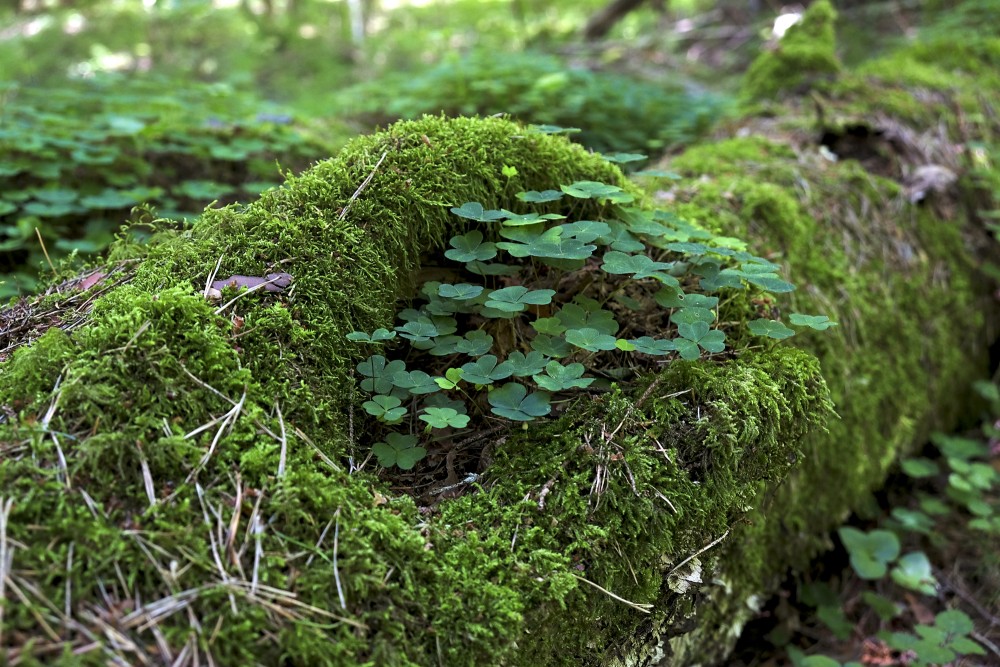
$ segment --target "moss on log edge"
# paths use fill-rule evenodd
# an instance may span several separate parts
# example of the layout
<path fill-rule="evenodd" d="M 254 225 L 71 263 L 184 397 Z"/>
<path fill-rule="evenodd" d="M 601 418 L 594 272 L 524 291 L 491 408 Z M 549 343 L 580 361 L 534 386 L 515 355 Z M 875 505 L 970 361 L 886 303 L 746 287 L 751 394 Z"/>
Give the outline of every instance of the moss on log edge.
<path fill-rule="evenodd" d="M 750 351 L 724 364 L 674 363 L 631 396 L 618 391 L 581 404 L 550 424 L 501 435 L 478 491 L 442 502 L 432 516 L 367 472 L 352 471 L 351 458 L 367 456 L 367 445 L 351 442 L 352 369 L 360 352 L 343 335 L 390 324 L 397 299 L 408 294 L 421 251 L 439 247 L 457 223 L 446 207 L 472 199 L 513 208 L 512 192 L 594 179 L 629 187 L 616 167 L 561 138 L 528 132 L 507 120 L 424 118 L 351 143 L 336 159 L 320 164 L 248 207 L 210 211 L 183 233 L 163 232 L 147 248 L 118 247 L 114 260 L 138 259 L 125 281 L 96 299 L 83 325 L 68 332 L 55 326 L 4 361 L 0 382 L 4 554 L 7 577 L 1 649 L 11 661 L 74 664 L 165 660 L 186 650 L 211 655 L 216 664 L 377 665 L 592 664 L 644 622 L 680 632 L 696 607 L 698 574 L 766 483 L 781 480 L 799 455 L 799 443 L 829 416 L 828 394 L 814 357 L 793 348 Z M 296 276 L 286 299 L 242 298 L 240 331 L 201 294 L 210 273 L 260 275 L 279 268 Z M 515 165 L 520 182 L 504 189 L 503 165 Z M 638 397 L 655 382 L 655 391 L 640 405 Z M 373 173 L 361 197 L 353 193 Z M 636 607 L 656 603 L 652 615 Z"/>

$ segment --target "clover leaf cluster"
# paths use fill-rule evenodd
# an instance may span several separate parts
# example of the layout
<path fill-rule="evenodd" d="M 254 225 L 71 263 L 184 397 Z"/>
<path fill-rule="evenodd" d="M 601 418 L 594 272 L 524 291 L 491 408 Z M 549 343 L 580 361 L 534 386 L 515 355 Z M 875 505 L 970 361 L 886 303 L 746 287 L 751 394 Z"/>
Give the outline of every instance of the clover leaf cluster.
<path fill-rule="evenodd" d="M 667 212 L 634 207 L 632 195 L 617 186 L 584 180 L 554 190 L 519 192 L 516 199 L 539 209 L 520 212 L 487 209 L 481 202 L 466 202 L 450 211 L 468 222 L 469 230 L 452 237 L 444 256 L 456 264 L 453 281 L 428 281 L 421 286 L 422 305 L 402 310 L 395 331 L 351 332 L 349 340 L 379 346 L 399 338 L 407 340 L 410 354 L 406 360 L 375 353 L 357 365 L 361 389 L 372 395 L 362 407 L 386 427 L 423 427 L 427 433 L 444 429 L 443 438 L 461 431 L 477 415 L 524 423 L 550 414 L 554 395 L 592 390 L 622 376 L 625 355 L 637 355 L 648 363 L 657 357 L 691 360 L 727 352 L 727 333 L 718 321 L 719 304 L 737 290 L 784 294 L 795 288 L 779 276 L 779 265 L 747 251 L 744 242 L 728 237 L 718 237 Z M 427 453 L 414 434 L 391 433 L 373 449 L 382 465 L 410 469 Z M 795 332 L 778 320 L 763 318 L 749 322 L 750 334 L 782 340 Z M 593 200 L 604 213 L 598 220 L 568 219 L 578 200 Z M 824 316 L 792 314 L 790 324 L 822 330 L 836 324 Z"/>

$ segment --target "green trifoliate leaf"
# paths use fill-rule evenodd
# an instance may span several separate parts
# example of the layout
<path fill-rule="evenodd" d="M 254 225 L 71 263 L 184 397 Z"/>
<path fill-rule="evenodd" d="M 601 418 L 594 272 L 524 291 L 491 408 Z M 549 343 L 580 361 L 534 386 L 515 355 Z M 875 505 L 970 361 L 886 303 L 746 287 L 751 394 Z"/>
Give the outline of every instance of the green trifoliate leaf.
<path fill-rule="evenodd" d="M 683 177 L 679 174 L 670 171 L 658 169 L 646 169 L 644 170 L 638 171 L 633 174 L 635 176 L 642 176 L 656 178 L 666 178 L 674 180 L 681 180 Z"/>
<path fill-rule="evenodd" d="M 928 595 L 933 595 L 936 591 L 937 581 L 933 575 L 929 558 L 922 552 L 910 552 L 901 557 L 891 571 L 891 576 L 894 582 L 903 587 Z"/>
<path fill-rule="evenodd" d="M 528 126 L 535 131 L 544 134 L 573 134 L 582 132 L 581 128 L 568 127 L 564 127 L 552 124 L 535 124 Z"/>
<path fill-rule="evenodd" d="M 614 295 L 614 300 L 618 303 L 633 311 L 639 311 L 643 309 L 643 304 L 639 301 L 627 295 L 621 294 Z"/>
<path fill-rule="evenodd" d="M 601 236 L 598 242 L 603 245 L 609 246 L 614 250 L 626 253 L 633 253 L 642 252 L 646 249 L 646 245 L 635 237 L 624 224 L 616 221 L 609 221 L 608 224 L 610 230 L 609 233 Z"/>
<path fill-rule="evenodd" d="M 539 318 L 530 324 L 538 333 L 555 336 L 560 335 L 566 331 L 566 327 L 562 323 L 558 317 L 551 317 L 547 318 Z"/>
<path fill-rule="evenodd" d="M 974 624 L 967 614 L 957 609 L 953 609 L 937 613 L 935 620 L 935 626 L 939 629 L 953 636 L 960 636 L 969 635 L 974 629 Z M 980 649 L 977 654 L 983 654 Z"/>
<path fill-rule="evenodd" d="M 395 465 L 404 470 L 412 469 L 414 465 L 426 455 L 426 449 L 415 446 L 418 441 L 417 436 L 391 433 L 387 437 L 387 442 L 377 442 L 373 447 L 373 452 L 378 459 L 380 466 L 389 467 Z"/>
<path fill-rule="evenodd" d="M 617 152 L 615 153 L 601 155 L 606 160 L 615 163 L 622 164 L 640 161 L 648 159 L 648 156 L 636 153 Z"/>
<path fill-rule="evenodd" d="M 467 333 L 464 338 L 456 344 L 455 350 L 473 357 L 477 357 L 487 353 L 491 348 L 493 344 L 493 337 L 484 331 L 478 330 L 474 330 Z"/>
<path fill-rule="evenodd" d="M 457 353 L 457 345 L 464 339 L 456 335 L 450 335 L 448 336 L 443 336 L 433 339 L 433 345 L 427 351 L 434 356 L 446 356 Z"/>
<path fill-rule="evenodd" d="M 496 381 L 510 377 L 513 371 L 512 365 L 508 362 L 498 363 L 497 357 L 493 355 L 485 355 L 473 362 L 462 365 L 462 378 L 466 381 L 478 385 L 489 385 Z"/>
<path fill-rule="evenodd" d="M 541 372 L 544 368 L 548 358 L 538 351 L 532 351 L 526 355 L 520 352 L 514 352 L 509 355 L 507 361 L 511 366 L 512 376 L 519 377 L 533 375 Z"/>
<path fill-rule="evenodd" d="M 926 458 L 910 458 L 902 461 L 901 466 L 905 474 L 914 478 L 925 478 L 932 477 L 938 474 L 940 470 L 936 462 Z"/>
<path fill-rule="evenodd" d="M 720 270 L 709 269 L 701 279 L 699 284 L 701 289 L 705 291 L 717 291 L 725 288 L 744 289 L 743 281 L 744 273 L 729 268 Z M 713 265 L 708 263 L 699 264 L 699 269 Z"/>
<path fill-rule="evenodd" d="M 794 331 L 778 321 L 766 319 L 757 319 L 748 323 L 748 328 L 753 335 L 760 336 L 764 336 L 776 339 L 785 339 L 795 335 Z"/>
<path fill-rule="evenodd" d="M 562 198 L 563 193 L 553 190 L 546 190 L 544 191 L 530 191 L 517 193 L 516 196 L 519 200 L 529 203 L 542 203 L 555 201 Z"/>
<path fill-rule="evenodd" d="M 710 249 L 709 247 L 703 244 L 694 242 L 674 242 L 666 244 L 666 248 L 673 251 L 688 255 L 705 255 Z"/>
<path fill-rule="evenodd" d="M 389 424 L 394 424 L 399 422 L 406 414 L 406 409 L 401 407 L 401 399 L 388 395 L 376 395 L 370 400 L 363 403 L 362 406 L 368 413 Z"/>
<path fill-rule="evenodd" d="M 504 215 L 501 211 L 493 210 L 485 210 L 481 203 L 477 202 L 466 202 L 459 207 L 455 207 L 450 209 L 452 213 L 460 217 L 477 221 L 485 222 L 489 222 L 503 219 Z"/>
<path fill-rule="evenodd" d="M 402 326 L 396 328 L 402 337 L 415 342 L 426 341 L 441 334 L 437 327 L 430 320 L 424 321 L 419 320 L 409 322 Z"/>
<path fill-rule="evenodd" d="M 636 352 L 653 356 L 663 356 L 677 349 L 675 342 L 673 340 L 657 339 L 648 336 L 644 336 L 638 339 L 634 339 L 627 341 L 634 346 Z"/>
<path fill-rule="evenodd" d="M 603 334 L 595 328 L 583 328 L 581 329 L 570 329 L 565 334 L 566 341 L 573 345 L 592 352 L 603 351 L 607 351 L 616 349 L 616 340 L 614 336 Z"/>
<path fill-rule="evenodd" d="M 793 291 L 795 286 L 780 278 L 777 274 L 771 273 L 747 273 L 744 271 L 743 276 L 747 281 L 763 289 L 773 293 L 784 293 Z"/>
<path fill-rule="evenodd" d="M 590 199 L 607 200 L 613 203 L 628 203 L 634 200 L 633 196 L 625 192 L 620 187 L 593 181 L 579 181 L 569 185 L 564 185 L 560 186 L 563 192 L 573 197 L 585 199 Z"/>
<path fill-rule="evenodd" d="M 866 533 L 855 528 L 847 526 L 838 529 L 838 534 L 849 553 L 852 567 L 861 578 L 868 579 L 879 579 L 886 575 L 888 564 L 898 557 L 900 550 L 900 543 L 898 538 L 894 533 L 884 530 L 876 530 Z"/>
<path fill-rule="evenodd" d="M 678 334 L 683 338 L 689 340 L 698 344 L 701 348 L 710 353 L 719 353 L 725 350 L 725 334 L 719 330 L 711 330 L 708 324 L 702 321 L 698 321 L 691 323 L 682 323 L 678 325 Z"/>
<path fill-rule="evenodd" d="M 665 287 L 657 292 L 654 296 L 654 300 L 661 306 L 665 308 L 684 308 L 691 307 L 705 309 L 714 309 L 718 304 L 718 297 L 712 297 L 700 294 L 686 294 L 671 287 Z"/>
<path fill-rule="evenodd" d="M 551 409 L 549 395 L 543 392 L 536 392 L 528 394 L 525 386 L 512 382 L 491 391 L 488 396 L 488 400 L 492 408 L 492 412 L 502 417 L 517 421 L 530 421 L 535 418 L 549 413 Z"/>
<path fill-rule="evenodd" d="M 537 290 L 529 290 L 522 286 L 515 286 L 489 292 L 489 299 L 485 303 L 486 307 L 507 312 L 518 312 L 524 310 L 527 305 L 544 305 L 550 303 L 556 291 L 547 289 Z"/>
<path fill-rule="evenodd" d="M 467 415 L 459 414 L 456 410 L 449 408 L 434 408 L 430 407 L 424 409 L 424 413 L 419 415 L 419 419 L 427 422 L 430 427 L 440 429 L 449 427 L 456 428 L 463 428 L 468 425 L 470 419 Z"/>
<path fill-rule="evenodd" d="M 674 265 L 671 263 L 657 262 L 645 255 L 631 255 L 616 251 L 607 251 L 603 258 L 602 268 L 609 274 L 632 274 L 635 279 L 650 277 L 660 272 L 669 270 Z"/>
<path fill-rule="evenodd" d="M 503 165 L 501 171 L 502 175 L 508 178 L 512 178 L 518 174 L 518 172 L 516 168 L 512 166 L 508 165 Z"/>
<path fill-rule="evenodd" d="M 437 392 L 440 388 L 433 378 L 423 371 L 400 371 L 392 374 L 392 384 L 411 393 L 416 395 Z"/>
<path fill-rule="evenodd" d="M 437 294 L 442 297 L 457 300 L 466 300 L 473 299 L 481 294 L 484 289 L 482 286 L 464 283 L 454 285 L 448 284 L 440 284 L 437 289 Z"/>
<path fill-rule="evenodd" d="M 396 333 L 380 327 L 370 334 L 359 331 L 354 331 L 346 335 L 348 341 L 374 343 L 390 340 L 396 337 Z"/>
<path fill-rule="evenodd" d="M 502 211 L 506 219 L 502 222 L 504 226 L 511 227 L 528 226 L 543 223 L 547 221 L 564 219 L 566 216 L 560 214 L 550 213 L 544 214 L 534 213 L 518 214 L 505 210 Z"/>
<path fill-rule="evenodd" d="M 532 349 L 541 354 L 555 358 L 561 358 L 569 355 L 571 351 L 568 343 L 562 337 L 556 337 L 540 334 L 531 341 L 531 345 Z"/>
<path fill-rule="evenodd" d="M 477 261 L 481 262 L 493 258 L 498 254 L 495 244 L 489 242 L 483 243 L 483 234 L 476 229 L 463 234 L 452 237 L 449 242 L 453 249 L 445 251 L 446 257 L 455 261 L 465 263 Z"/>
<path fill-rule="evenodd" d="M 529 257 L 560 259 L 588 259 L 597 246 L 587 245 L 574 238 L 563 238 L 563 228 L 558 226 L 540 233 L 532 230 L 524 234 L 516 235 L 513 231 L 524 231 L 528 228 L 505 229 L 501 234 L 508 238 L 514 238 L 518 242 L 499 242 L 497 247 L 506 251 L 513 256 L 518 258 Z"/>
<path fill-rule="evenodd" d="M 578 297 L 574 302 L 564 305 L 555 315 L 566 329 L 572 329 L 593 328 L 604 334 L 613 335 L 619 331 L 619 324 L 610 311 L 602 310 L 598 301 L 584 297 Z"/>
<path fill-rule="evenodd" d="M 674 312 L 671 316 L 671 322 L 679 326 L 685 324 L 691 324 L 697 322 L 701 322 L 709 325 L 715 321 L 715 314 L 710 310 L 706 308 L 696 307 L 684 307 Z"/>
<path fill-rule="evenodd" d="M 583 243 L 590 243 L 611 233 L 611 228 L 607 223 L 587 220 L 584 220 L 560 225 L 563 237 L 576 239 Z"/>
<path fill-rule="evenodd" d="M 386 394 L 390 392 L 393 386 L 392 377 L 395 373 L 405 369 L 405 362 L 398 360 L 390 362 L 382 355 L 374 355 L 357 365 L 356 369 L 364 378 L 360 384 L 362 389 L 371 393 Z"/>
<path fill-rule="evenodd" d="M 585 368 L 581 363 L 574 363 L 564 366 L 555 361 L 550 361 L 545 368 L 545 374 L 535 374 L 533 378 L 540 388 L 554 392 L 562 391 L 574 388 L 584 388 L 590 385 L 595 379 L 591 378 L 582 378 Z"/>
<path fill-rule="evenodd" d="M 804 326 L 821 331 L 825 330 L 833 326 L 837 326 L 837 323 L 830 320 L 828 316 L 822 315 L 807 315 L 796 313 L 792 313 L 789 317 L 791 324 L 797 326 Z"/>
<path fill-rule="evenodd" d="M 438 386 L 445 390 L 451 390 L 458 386 L 458 385 L 463 378 L 463 371 L 459 368 L 448 368 L 443 378 L 439 377 L 433 378 L 438 385 Z"/>

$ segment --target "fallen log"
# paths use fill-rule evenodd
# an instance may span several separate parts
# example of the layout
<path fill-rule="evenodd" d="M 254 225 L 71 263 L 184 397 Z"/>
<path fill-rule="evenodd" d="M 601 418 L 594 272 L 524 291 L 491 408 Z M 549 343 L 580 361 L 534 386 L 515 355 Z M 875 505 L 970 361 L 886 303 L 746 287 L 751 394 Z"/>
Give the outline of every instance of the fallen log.
<path fill-rule="evenodd" d="M 896 455 L 918 443 L 930 427 L 952 425 L 966 406 L 961 388 L 986 368 L 988 288 L 974 265 L 984 236 L 968 203 L 966 170 L 912 118 L 888 114 L 876 124 L 857 103 L 866 82 L 846 77 L 815 103 L 826 115 L 819 132 L 809 106 L 787 101 L 788 125 L 757 117 L 744 121 L 750 135 L 694 149 L 669 165 L 687 178 L 644 197 L 612 164 L 566 141 L 499 119 L 422 119 L 364 138 L 248 206 L 211 210 L 183 231 L 164 227 L 146 247 L 118 244 L 101 272 L 4 311 L 0 333 L 0 650 L 11 664 L 125 664 L 454 665 L 694 664 L 722 660 L 757 601 L 785 573 L 825 547 L 827 530 L 877 486 Z M 370 453 L 379 425 L 363 411 L 356 370 L 369 353 L 346 335 L 392 328 L 400 301 L 407 302 L 450 238 L 473 224 L 448 209 L 479 201 L 496 210 L 523 210 L 518 191 L 544 191 L 579 182 L 600 182 L 717 234 L 747 236 L 760 254 L 787 266 L 800 287 L 787 298 L 737 292 L 717 307 L 729 341 L 726 352 L 694 361 L 675 358 L 557 408 L 553 419 L 519 428 L 499 419 L 429 455 L 413 472 L 380 472 Z M 828 313 L 840 326 L 780 343 L 749 335 L 747 320 L 779 320 L 789 311 Z M 923 187 L 923 201 L 903 186 L 918 147 L 956 175 L 950 185 Z M 871 129 L 875 164 L 899 170 L 883 174 L 854 159 L 840 143 L 861 122 Z M 544 209 L 580 220 L 607 218 L 609 202 L 583 198 Z"/>

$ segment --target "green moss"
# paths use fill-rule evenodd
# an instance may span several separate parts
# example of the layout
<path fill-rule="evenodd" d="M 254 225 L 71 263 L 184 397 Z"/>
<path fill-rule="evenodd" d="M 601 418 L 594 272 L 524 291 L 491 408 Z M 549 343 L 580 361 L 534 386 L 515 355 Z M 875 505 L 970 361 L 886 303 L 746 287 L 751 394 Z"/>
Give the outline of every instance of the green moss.
<path fill-rule="evenodd" d="M 835 52 L 836 47 L 834 29 L 836 12 L 828 0 L 820 0 L 812 3 L 802 17 L 801 21 L 791 27 L 774 48 L 759 55 L 749 68 L 744 78 L 743 95 L 754 102 L 772 98 L 783 93 L 794 92 L 810 87 L 819 80 L 836 74 L 840 69 L 840 64 Z"/>
<path fill-rule="evenodd" d="M 655 623 L 668 630 L 691 616 L 696 598 L 670 570 L 737 522 L 763 482 L 784 477 L 805 434 L 820 427 L 829 412 L 827 394 L 814 359 L 792 349 L 751 353 L 718 365 L 675 363 L 635 391 L 652 392 L 642 404 L 621 390 L 575 405 L 552 424 L 504 434 L 491 447 L 493 461 L 473 491 L 426 508 L 387 487 L 362 461 L 370 452 L 364 421 L 350 412 L 359 347 L 343 339 L 347 331 L 387 325 L 410 290 L 423 253 L 435 251 L 461 222 L 446 210 L 467 200 L 516 210 L 515 192 L 587 179 L 625 184 L 617 168 L 562 139 L 530 133 L 507 121 L 427 118 L 353 143 L 343 152 L 247 207 L 211 211 L 188 229 L 159 233 L 129 282 L 98 299 L 85 324 L 69 333 L 54 329 L 4 362 L 0 379 L 0 403 L 14 411 L 0 425 L 0 489 L 15 502 L 5 527 L 20 604 L 5 606 L 3 645 L 25 661 L 94 666 L 110 659 L 164 661 L 188 646 L 220 664 L 357 665 L 598 664 L 617 638 L 634 633 L 650 619 L 594 586 L 641 604 L 656 602 Z M 200 293 L 215 266 L 219 277 L 284 270 L 296 278 L 280 297 L 247 293 L 221 312 Z M 102 643 L 109 624 L 137 648 Z M 581 217 L 601 212 L 569 201 L 560 211 Z M 53 633 L 44 644 L 25 643 L 24 636 L 42 636 L 47 625 Z M 517 167 L 517 182 L 507 186 L 503 165 Z"/>
<path fill-rule="evenodd" d="M 742 547 L 729 553 L 719 569 L 726 588 L 717 590 L 698 634 L 673 641 L 679 665 L 706 658 L 705 646 L 718 646 L 711 659 L 722 659 L 742 626 L 740 622 L 787 570 L 806 568 L 810 558 L 828 547 L 825 535 L 846 513 L 863 505 L 897 456 L 921 444 L 932 429 L 952 425 L 969 404 L 964 387 L 987 367 L 983 330 L 987 286 L 977 276 L 960 219 L 946 219 L 932 207 L 899 207 L 902 186 L 893 180 L 871 174 L 854 160 L 832 163 L 821 158 L 789 160 L 771 156 L 760 140 L 730 140 L 695 148 L 673 161 L 668 167 L 692 178 L 675 186 L 677 214 L 700 221 L 717 232 L 762 240 L 758 252 L 783 260 L 799 289 L 777 304 L 782 312 L 825 313 L 841 325 L 822 334 L 800 335 L 795 341 L 819 357 L 840 418 L 830 423 L 828 433 L 814 433 L 807 438 L 803 462 L 779 488 L 770 487 L 751 503 L 756 509 L 738 538 Z"/>

